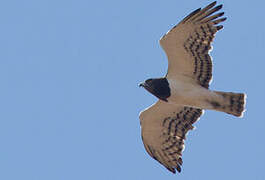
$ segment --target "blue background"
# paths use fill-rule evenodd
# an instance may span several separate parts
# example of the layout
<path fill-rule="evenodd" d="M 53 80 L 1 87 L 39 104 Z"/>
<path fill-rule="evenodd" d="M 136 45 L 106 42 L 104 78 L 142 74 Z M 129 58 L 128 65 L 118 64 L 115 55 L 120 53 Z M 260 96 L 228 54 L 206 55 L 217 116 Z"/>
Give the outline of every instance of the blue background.
<path fill-rule="evenodd" d="M 245 0 L 239 1 L 222 0 L 224 10 L 228 18 L 224 25 L 224 29 L 217 33 L 211 54 L 214 62 L 212 89 L 227 91 L 244 92 L 248 94 L 245 116 L 241 119 L 219 112 L 207 111 L 195 125 L 197 129 L 189 133 L 183 155 L 183 170 L 181 174 L 172 174 L 145 153 L 141 140 L 138 115 L 140 111 L 154 103 L 156 98 L 137 85 L 147 78 L 163 76 L 167 70 L 167 59 L 158 42 L 159 38 L 189 13 L 199 7 L 203 7 L 213 1 L 191 0 L 182 1 L 102 0 L 95 1 L 77 0 L 1 0 L 0 5 L 0 180 L 85 180 L 89 179 L 108 180 L 175 179 L 191 180 L 196 179 L 220 179 L 265 180 L 265 145 L 264 141 L 265 133 L 264 103 L 265 97 L 264 69 L 265 65 L 265 44 L 264 1 L 258 0 L 249 1 Z"/>

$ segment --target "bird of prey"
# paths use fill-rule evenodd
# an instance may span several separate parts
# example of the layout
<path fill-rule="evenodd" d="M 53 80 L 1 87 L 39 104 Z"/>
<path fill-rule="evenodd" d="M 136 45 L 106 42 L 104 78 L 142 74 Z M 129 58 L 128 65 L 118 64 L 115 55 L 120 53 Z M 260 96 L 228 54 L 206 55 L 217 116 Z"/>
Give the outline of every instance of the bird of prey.
<path fill-rule="evenodd" d="M 209 52 L 211 48 L 211 43 L 217 31 L 224 27 L 218 24 L 226 20 L 223 16 L 225 12 L 217 12 L 223 7 L 220 5 L 216 6 L 216 1 L 203 8 L 197 9 L 184 18 L 180 23 L 175 26 L 160 39 L 160 44 L 166 53 L 168 60 L 168 71 L 165 77 L 149 79 L 139 85 L 158 98 L 157 102 L 140 113 L 141 133 L 144 146 L 148 154 L 164 166 L 173 173 L 181 172 L 182 158 L 182 153 L 184 149 L 184 142 L 187 132 L 193 129 L 193 125 L 203 113 L 203 109 L 209 109 L 224 112 L 239 117 L 243 115 L 245 104 L 245 99 L 246 95 L 244 93 L 222 92 L 209 90 L 209 84 L 212 78 L 212 61 Z"/>

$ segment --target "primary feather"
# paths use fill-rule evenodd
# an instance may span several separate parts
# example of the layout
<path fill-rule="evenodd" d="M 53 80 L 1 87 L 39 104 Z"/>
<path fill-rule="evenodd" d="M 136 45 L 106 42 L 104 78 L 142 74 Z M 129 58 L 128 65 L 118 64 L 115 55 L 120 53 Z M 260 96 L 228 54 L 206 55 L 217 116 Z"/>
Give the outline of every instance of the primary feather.
<path fill-rule="evenodd" d="M 179 24 L 174 27 L 165 35 L 160 39 L 160 43 L 167 55 L 169 63 L 168 64 L 168 70 L 167 77 L 173 77 L 179 74 L 187 75 L 191 77 L 198 83 L 204 87 L 209 88 L 209 83 L 212 77 L 212 61 L 208 51 L 211 49 L 211 43 L 213 40 L 216 32 L 222 28 L 223 26 L 217 24 L 226 20 L 226 18 L 220 18 L 225 14 L 222 12 L 217 14 L 211 15 L 221 9 L 222 5 L 217 6 L 213 8 L 216 4 L 216 2 L 214 2 L 209 5 L 203 9 L 198 9 L 193 12 L 183 19 Z"/>

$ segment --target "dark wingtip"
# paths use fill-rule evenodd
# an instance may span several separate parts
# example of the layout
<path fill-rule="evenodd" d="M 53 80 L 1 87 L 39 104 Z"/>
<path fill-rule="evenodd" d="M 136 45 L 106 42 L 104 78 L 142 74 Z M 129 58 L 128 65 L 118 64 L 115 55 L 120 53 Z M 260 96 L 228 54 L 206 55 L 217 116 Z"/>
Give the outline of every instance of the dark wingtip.
<path fill-rule="evenodd" d="M 215 11 L 221 10 L 220 9 L 224 6 L 221 4 L 215 7 Z"/>
<path fill-rule="evenodd" d="M 223 25 L 218 25 L 220 26 L 216 26 L 217 30 L 219 30 L 223 28 Z"/>
<path fill-rule="evenodd" d="M 178 162 L 181 166 L 183 163 L 183 161 L 181 157 L 178 159 Z"/>
<path fill-rule="evenodd" d="M 196 14 L 202 9 L 200 8 L 197 9 L 192 12 L 182 20 L 182 23 L 184 23 Z"/>
<path fill-rule="evenodd" d="M 196 9 L 196 10 L 191 13 L 194 14 L 198 13 L 201 9 L 202 8 L 200 8 Z"/>
<path fill-rule="evenodd" d="M 194 11 L 193 12 L 195 15 L 199 10 L 200 12 L 201 8 L 199 8 Z"/>
<path fill-rule="evenodd" d="M 181 172 L 181 167 L 178 165 L 176 168 L 179 173 Z"/>
<path fill-rule="evenodd" d="M 165 167 L 168 169 L 168 170 L 174 174 L 176 174 L 176 172 L 174 168 Z"/>
<path fill-rule="evenodd" d="M 215 1 L 210 4 L 208 5 L 211 6 L 215 6 L 217 2 L 218 1 Z"/>
<path fill-rule="evenodd" d="M 195 10 L 188 15 L 190 17 L 191 17 L 196 14 L 200 11 L 201 11 L 201 8 L 199 8 Z"/>
<path fill-rule="evenodd" d="M 205 7 L 203 10 L 207 10 L 210 9 L 216 5 L 217 1 L 215 1 Z"/>
<path fill-rule="evenodd" d="M 219 16 L 219 17 L 224 15 L 225 13 L 226 12 L 221 12 Z"/>

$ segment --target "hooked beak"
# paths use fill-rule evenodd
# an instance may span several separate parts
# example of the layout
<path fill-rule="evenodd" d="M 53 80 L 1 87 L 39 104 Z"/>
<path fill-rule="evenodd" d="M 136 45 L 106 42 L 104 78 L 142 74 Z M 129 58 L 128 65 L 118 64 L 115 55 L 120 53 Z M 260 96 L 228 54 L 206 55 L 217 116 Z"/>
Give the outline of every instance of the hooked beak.
<path fill-rule="evenodd" d="M 142 83 L 141 84 L 140 82 L 139 87 L 145 87 L 146 83 L 144 82 Z"/>

